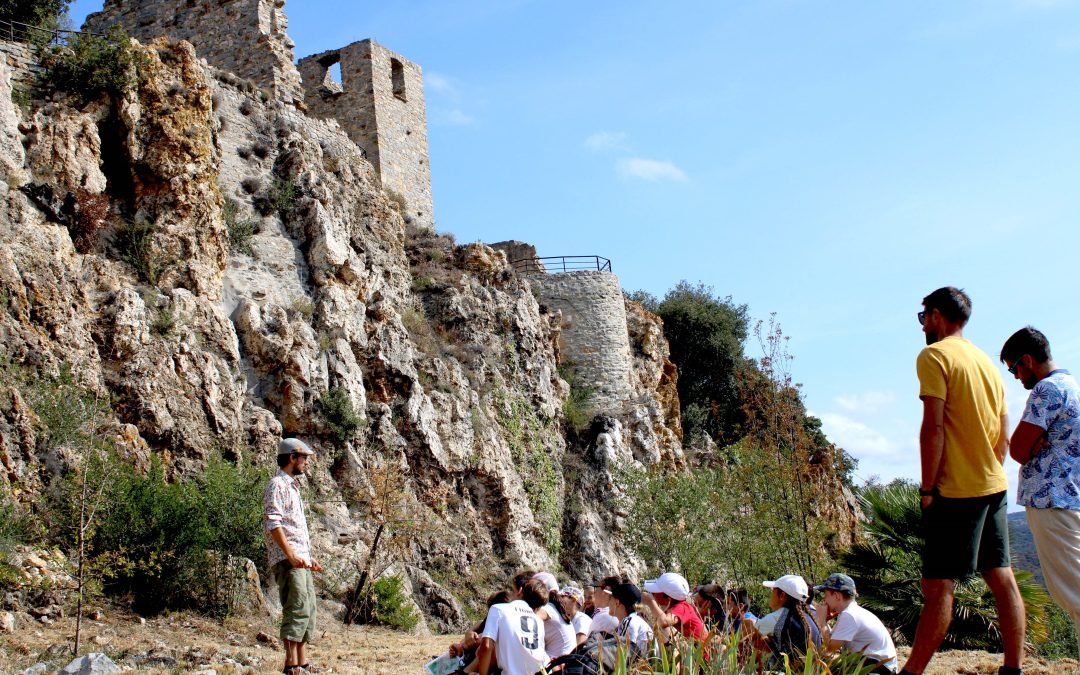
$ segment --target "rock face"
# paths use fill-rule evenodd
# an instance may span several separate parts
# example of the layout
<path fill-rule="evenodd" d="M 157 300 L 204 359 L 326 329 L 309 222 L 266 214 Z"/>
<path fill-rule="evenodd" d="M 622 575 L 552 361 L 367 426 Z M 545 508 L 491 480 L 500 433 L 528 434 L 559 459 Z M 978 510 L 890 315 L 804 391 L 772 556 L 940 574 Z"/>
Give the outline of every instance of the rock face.
<path fill-rule="evenodd" d="M 553 568 L 560 560 L 573 579 L 635 566 L 618 539 L 617 516 L 605 500 L 567 496 L 581 466 L 606 485 L 612 457 L 649 464 L 681 461 L 677 397 L 658 318 L 637 309 L 627 313 L 620 293 L 610 301 L 623 324 L 621 391 L 625 399 L 567 445 L 562 412 L 569 388 L 558 373 L 563 315 L 538 303 L 528 282 L 510 269 L 505 255 L 482 244 L 459 245 L 406 218 L 358 147 L 334 120 L 315 120 L 287 105 L 255 95 L 233 76 L 197 59 L 190 43 L 159 38 L 142 47 L 147 63 L 137 89 L 114 101 L 104 98 L 85 105 L 58 94 L 20 108 L 11 103 L 11 82 L 25 76 L 0 59 L 0 340 L 0 355 L 37 375 L 55 375 L 68 363 L 78 383 L 113 403 L 115 417 L 104 425 L 124 454 L 143 467 L 155 452 L 174 475 L 201 471 L 212 452 L 269 463 L 282 434 L 301 436 L 320 451 L 311 485 L 326 502 L 310 514 L 316 555 L 352 570 L 366 557 L 375 528 L 362 501 L 347 496 L 369 492 L 371 471 L 390 467 L 402 474 L 410 506 L 426 526 L 403 549 L 401 564 L 418 605 L 440 629 L 458 629 L 465 621 L 457 580 L 488 580 L 487 592 L 517 567 Z M 26 499 L 71 460 L 38 442 L 33 415 L 17 387 L 0 386 L 0 489 Z M 335 427 L 326 402 L 331 391 L 360 421 L 346 433 Z M 239 225 L 250 225 L 252 236 L 229 243 Z"/>

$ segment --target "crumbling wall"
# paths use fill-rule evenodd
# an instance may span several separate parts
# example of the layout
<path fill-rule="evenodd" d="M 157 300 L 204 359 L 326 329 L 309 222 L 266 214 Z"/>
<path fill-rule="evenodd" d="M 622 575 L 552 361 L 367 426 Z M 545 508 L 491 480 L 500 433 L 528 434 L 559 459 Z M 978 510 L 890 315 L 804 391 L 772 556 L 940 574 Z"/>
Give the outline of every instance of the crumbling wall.
<path fill-rule="evenodd" d="M 530 280 L 537 292 L 541 303 L 550 309 L 562 311 L 562 330 L 560 338 L 560 354 L 564 362 L 570 361 L 581 383 L 594 389 L 593 401 L 599 413 L 617 416 L 633 395 L 631 375 L 633 362 L 629 339 L 624 299 L 618 277 L 611 272 L 591 271 L 577 271 L 558 274 L 530 275 Z"/>
<path fill-rule="evenodd" d="M 344 47 L 304 58 L 299 62 L 309 114 L 316 117 L 336 119 L 351 139 L 359 145 L 380 176 L 383 188 L 400 196 L 404 202 L 402 214 L 408 223 L 427 229 L 434 229 L 434 220 L 422 72 L 420 67 L 372 40 L 364 40 Z M 334 81 L 329 70 L 340 63 L 341 83 Z"/>
<path fill-rule="evenodd" d="M 144 42 L 162 36 L 186 40 L 193 44 L 199 57 L 206 59 L 210 64 L 249 80 L 283 103 L 303 107 L 303 93 L 299 73 L 293 62 L 293 43 L 286 33 L 287 21 L 284 11 L 284 0 L 209 0 L 202 2 L 187 0 L 107 0 L 102 11 L 89 15 L 83 29 L 103 33 L 118 23 L 130 35 Z"/>

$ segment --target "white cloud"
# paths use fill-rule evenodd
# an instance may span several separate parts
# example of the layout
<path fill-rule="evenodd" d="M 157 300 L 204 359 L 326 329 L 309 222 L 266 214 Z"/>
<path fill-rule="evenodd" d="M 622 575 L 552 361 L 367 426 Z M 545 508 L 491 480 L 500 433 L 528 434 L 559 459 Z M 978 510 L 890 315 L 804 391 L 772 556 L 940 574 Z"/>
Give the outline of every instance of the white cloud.
<path fill-rule="evenodd" d="M 424 78 L 425 88 L 433 92 L 453 96 L 457 95 L 457 89 L 450 78 L 439 73 L 433 72 L 426 72 Z"/>
<path fill-rule="evenodd" d="M 830 413 L 820 415 L 823 430 L 830 441 L 844 449 L 857 458 L 870 457 L 885 458 L 898 456 L 902 449 L 901 444 L 863 423 L 842 415 Z"/>
<path fill-rule="evenodd" d="M 601 131 L 592 134 L 585 139 L 584 144 L 587 149 L 591 151 L 596 152 L 611 150 L 626 150 L 626 144 L 625 143 L 627 135 L 622 132 L 615 132 Z"/>
<path fill-rule="evenodd" d="M 431 124 L 437 126 L 470 126 L 474 124 L 476 120 L 471 116 L 459 109 L 436 109 L 431 110 L 430 118 Z"/>
<path fill-rule="evenodd" d="M 888 391 L 869 391 L 864 393 L 847 396 L 840 396 L 834 399 L 835 404 L 848 413 L 872 414 L 892 406 L 896 399 L 895 393 Z"/>
<path fill-rule="evenodd" d="M 684 181 L 688 180 L 686 173 L 672 162 L 665 160 L 655 160 L 633 157 L 618 161 L 616 167 L 619 174 L 625 177 L 637 178 L 650 181 Z"/>

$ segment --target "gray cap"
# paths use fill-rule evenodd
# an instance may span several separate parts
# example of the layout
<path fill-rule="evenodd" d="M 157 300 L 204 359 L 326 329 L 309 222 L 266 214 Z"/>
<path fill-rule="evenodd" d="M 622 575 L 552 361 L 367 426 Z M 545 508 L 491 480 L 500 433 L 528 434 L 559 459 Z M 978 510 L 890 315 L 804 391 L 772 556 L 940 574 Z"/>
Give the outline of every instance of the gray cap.
<path fill-rule="evenodd" d="M 824 583 L 815 587 L 815 591 L 821 592 L 827 590 L 831 590 L 844 593 L 852 597 L 857 597 L 855 582 L 850 576 L 840 573 L 834 573 L 827 578 Z"/>
<path fill-rule="evenodd" d="M 278 455 L 289 455 L 295 453 L 303 455 L 314 455 L 315 453 L 306 443 L 296 438 L 284 438 L 279 444 Z"/>

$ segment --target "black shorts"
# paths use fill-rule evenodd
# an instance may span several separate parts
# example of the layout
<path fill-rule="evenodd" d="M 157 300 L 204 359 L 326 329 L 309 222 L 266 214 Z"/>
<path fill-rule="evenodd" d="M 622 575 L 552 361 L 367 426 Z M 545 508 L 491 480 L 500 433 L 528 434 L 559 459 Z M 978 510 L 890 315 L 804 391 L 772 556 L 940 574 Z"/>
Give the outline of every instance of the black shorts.
<path fill-rule="evenodd" d="M 1011 566 L 1007 521 L 1007 506 L 1006 491 L 991 495 L 971 498 L 950 498 L 938 496 L 922 511 L 921 526 L 924 542 L 922 554 L 922 576 L 926 579 L 946 579 L 961 580 L 970 577 L 977 571 L 981 573 L 993 569 Z"/>

